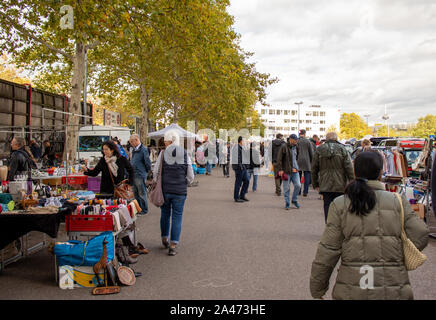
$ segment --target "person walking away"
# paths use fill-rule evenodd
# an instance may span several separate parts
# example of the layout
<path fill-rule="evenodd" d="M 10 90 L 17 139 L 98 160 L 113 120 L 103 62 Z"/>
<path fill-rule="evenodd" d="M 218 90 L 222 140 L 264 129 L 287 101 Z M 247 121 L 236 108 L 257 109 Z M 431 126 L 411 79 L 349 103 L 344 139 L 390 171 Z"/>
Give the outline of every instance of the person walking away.
<path fill-rule="evenodd" d="M 277 168 L 277 155 L 281 147 L 286 144 L 283 139 L 283 135 L 279 133 L 279 134 L 276 135 L 276 139 L 272 141 L 272 157 L 271 162 L 272 160 L 274 174 L 275 184 L 275 192 L 277 196 L 281 196 L 281 185 L 282 181 L 278 174 L 279 170 Z"/>
<path fill-rule="evenodd" d="M 165 149 L 161 151 L 153 171 L 153 178 L 156 182 L 159 170 L 162 163 L 162 190 L 164 197 L 164 203 L 161 207 L 161 221 L 160 219 L 162 243 L 168 250 L 168 255 L 173 256 L 177 254 L 176 250 L 180 240 L 182 225 L 182 221 L 184 206 L 187 196 L 187 185 L 192 183 L 194 179 L 194 174 L 191 161 L 186 150 L 182 147 L 174 144 L 175 138 L 165 137 Z"/>
<path fill-rule="evenodd" d="M 328 221 L 317 250 L 316 256 L 312 264 L 310 280 L 310 291 L 313 298 L 322 299 L 329 288 L 329 280 L 337 262 L 341 261 L 332 295 L 333 299 L 342 300 L 394 300 L 413 299 L 413 294 L 405 264 L 401 234 L 402 227 L 401 210 L 404 209 L 404 229 L 407 236 L 420 251 L 427 247 L 429 230 L 425 223 L 421 220 L 411 207 L 407 198 L 403 195 L 400 202 L 396 195 L 385 190 L 384 184 L 380 182 L 383 171 L 383 158 L 376 152 L 370 151 L 359 154 L 355 161 L 355 173 L 356 179 L 347 186 L 345 194 L 335 199 L 331 204 L 328 216 Z M 362 279 L 368 271 L 369 267 L 373 276 L 372 287 L 366 288 L 362 286 Z"/>
<path fill-rule="evenodd" d="M 332 201 L 337 197 L 343 195 L 346 186 L 348 182 L 354 180 L 353 167 L 350 156 L 346 148 L 341 143 L 337 141 L 338 138 L 336 132 L 329 132 L 326 136 L 326 142 L 318 147 L 314 155 L 314 158 L 312 164 L 312 178 L 313 188 L 317 190 L 323 196 L 325 221 L 327 221 L 329 207 Z"/>
<path fill-rule="evenodd" d="M 301 183 L 299 178 L 298 155 L 298 148 L 297 150 L 298 139 L 297 135 L 291 134 L 289 138 L 287 143 L 283 144 L 279 151 L 277 155 L 276 164 L 278 171 L 279 176 L 283 179 L 283 191 L 285 200 L 285 209 L 288 210 L 290 209 L 290 189 L 291 181 L 294 186 L 294 189 L 292 199 L 292 203 L 297 209 L 301 208 L 298 202 L 298 195 L 301 189 Z M 287 175 L 287 179 L 283 178 L 285 173 Z"/>
<path fill-rule="evenodd" d="M 30 149 L 32 153 L 34 158 L 37 160 L 39 160 L 42 156 L 42 151 L 40 147 L 38 145 L 35 140 L 31 140 L 30 143 Z"/>
<path fill-rule="evenodd" d="M 304 175 L 304 182 L 303 197 L 307 197 L 307 196 L 311 182 L 311 166 L 313 158 L 314 150 L 313 144 L 306 138 L 306 130 L 302 129 L 300 132 L 300 136 L 297 147 L 298 151 L 298 162 L 300 181 Z M 300 193 L 301 195 L 301 190 Z"/>
<path fill-rule="evenodd" d="M 249 179 L 248 175 L 247 168 L 249 164 L 249 155 L 243 147 L 244 142 L 242 136 L 238 136 L 238 144 L 233 147 L 232 152 L 232 169 L 234 170 L 235 174 L 234 197 L 234 201 L 238 203 L 249 201 L 245 196 L 248 191 L 249 183 Z"/>
<path fill-rule="evenodd" d="M 31 166 L 31 159 L 25 149 L 24 150 L 25 142 L 24 138 L 20 137 L 14 137 L 11 142 L 11 147 L 12 151 L 9 160 L 8 173 L 7 177 L 8 181 L 14 181 L 16 175 L 21 175 L 28 174 L 28 170 L 30 170 Z"/>
<path fill-rule="evenodd" d="M 231 154 L 230 146 L 230 142 L 227 142 L 227 143 L 224 147 L 226 151 L 227 152 L 223 153 L 224 158 L 223 160 L 225 161 L 223 165 L 223 175 L 228 178 L 230 177 L 229 173 L 230 159 L 230 152 Z"/>
<path fill-rule="evenodd" d="M 148 213 L 148 206 L 147 197 L 146 182 L 148 173 L 151 169 L 151 162 L 147 148 L 141 143 L 140 138 L 138 134 L 132 134 L 129 140 L 132 147 L 132 156 L 131 163 L 134 170 L 134 174 L 133 187 L 135 198 L 138 202 L 142 210 L 141 215 L 144 215 Z"/>
<path fill-rule="evenodd" d="M 209 142 L 207 138 L 206 139 L 203 144 L 204 155 L 205 157 L 206 175 L 211 175 L 212 164 L 215 162 L 211 160 L 213 154 L 215 156 L 216 151 L 214 145 L 210 142 Z M 210 155 L 211 157 L 208 156 Z"/>
<path fill-rule="evenodd" d="M 248 169 L 249 182 L 251 181 L 251 177 L 253 176 L 253 180 L 252 191 L 256 193 L 257 189 L 258 177 L 261 163 L 260 152 L 258 151 L 254 142 L 251 142 L 249 151 L 250 153 L 250 163 Z"/>
<path fill-rule="evenodd" d="M 50 142 L 49 140 L 45 140 L 43 143 L 45 148 L 42 158 L 46 161 L 48 166 L 54 166 L 56 157 L 54 148 L 52 147 Z"/>

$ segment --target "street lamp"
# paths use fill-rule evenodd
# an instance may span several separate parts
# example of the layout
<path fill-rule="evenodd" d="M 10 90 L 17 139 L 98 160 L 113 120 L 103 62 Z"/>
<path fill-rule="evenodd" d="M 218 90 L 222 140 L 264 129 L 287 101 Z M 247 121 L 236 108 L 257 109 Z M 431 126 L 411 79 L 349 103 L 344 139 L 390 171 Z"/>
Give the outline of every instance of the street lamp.
<path fill-rule="evenodd" d="M 384 121 L 385 119 L 385 125 L 387 125 L 388 131 L 388 137 L 390 137 L 389 128 L 389 124 L 387 123 L 387 119 L 388 121 L 390 117 L 389 116 L 387 113 L 387 108 L 385 105 L 385 113 L 382 118 Z"/>
<path fill-rule="evenodd" d="M 364 115 L 365 118 L 366 116 L 367 122 L 367 136 L 369 133 L 368 118 L 371 116 L 368 114 Z"/>
<path fill-rule="evenodd" d="M 295 102 L 294 104 L 298 105 L 298 132 L 300 132 L 300 105 L 304 103 L 302 102 Z"/>

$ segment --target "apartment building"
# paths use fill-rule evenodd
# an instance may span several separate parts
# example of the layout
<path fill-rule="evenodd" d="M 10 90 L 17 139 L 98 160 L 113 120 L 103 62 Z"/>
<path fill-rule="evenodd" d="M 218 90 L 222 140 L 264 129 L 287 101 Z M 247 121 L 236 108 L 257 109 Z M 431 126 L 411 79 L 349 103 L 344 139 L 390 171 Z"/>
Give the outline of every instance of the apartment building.
<path fill-rule="evenodd" d="M 268 107 L 262 106 L 256 108 L 265 126 L 265 138 L 269 139 L 273 139 L 278 132 L 288 136 L 293 133 L 298 134 L 300 129 L 305 129 L 307 132 L 307 136 L 312 136 L 316 133 L 321 139 L 325 138 L 327 132 L 330 127 L 335 126 L 339 131 L 340 127 L 340 108 L 335 108 L 325 107 L 317 105 L 302 106 L 292 105 L 287 106 L 272 106 Z"/>

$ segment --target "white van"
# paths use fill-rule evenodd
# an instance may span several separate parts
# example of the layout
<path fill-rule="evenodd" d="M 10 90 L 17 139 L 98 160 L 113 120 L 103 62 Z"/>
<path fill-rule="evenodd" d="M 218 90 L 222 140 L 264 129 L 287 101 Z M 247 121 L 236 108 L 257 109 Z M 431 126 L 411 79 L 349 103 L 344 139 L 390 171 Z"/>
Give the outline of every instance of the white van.
<path fill-rule="evenodd" d="M 102 157 L 101 148 L 102 144 L 106 141 L 116 137 L 120 140 L 122 145 L 126 145 L 131 135 L 131 129 L 127 127 L 119 127 L 103 126 L 94 125 L 90 126 L 84 126 L 79 130 L 78 143 L 77 159 L 85 160 L 86 158 L 90 162 L 98 161 Z"/>

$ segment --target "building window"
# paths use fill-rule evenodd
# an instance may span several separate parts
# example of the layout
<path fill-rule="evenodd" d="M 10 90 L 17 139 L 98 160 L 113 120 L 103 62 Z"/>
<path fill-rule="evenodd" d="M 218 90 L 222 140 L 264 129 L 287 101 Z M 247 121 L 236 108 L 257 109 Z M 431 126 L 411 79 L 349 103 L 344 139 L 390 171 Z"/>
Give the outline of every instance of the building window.
<path fill-rule="evenodd" d="M 296 127 L 292 127 L 292 131 L 295 131 L 297 128 Z"/>
<path fill-rule="evenodd" d="M 261 112 L 262 115 L 265 115 L 266 113 L 266 109 L 262 109 Z"/>
<path fill-rule="evenodd" d="M 312 113 L 310 112 L 306 112 L 306 116 L 309 116 L 307 117 L 312 116 Z"/>
<path fill-rule="evenodd" d="M 293 116 L 297 115 L 297 111 L 295 110 L 293 110 L 291 111 Z"/>
<path fill-rule="evenodd" d="M 290 131 L 290 128 L 288 127 L 284 127 L 284 131 Z"/>
<path fill-rule="evenodd" d="M 276 110 L 276 115 L 281 115 L 282 110 L 281 112 L 281 110 Z"/>
<path fill-rule="evenodd" d="M 285 119 L 284 122 L 285 123 L 290 123 L 290 120 L 289 119 Z"/>
<path fill-rule="evenodd" d="M 269 115 L 274 115 L 275 114 L 275 110 L 271 109 L 270 111 L 269 109 Z"/>
<path fill-rule="evenodd" d="M 306 120 L 306 124 L 312 123 L 312 120 Z"/>
<path fill-rule="evenodd" d="M 327 116 L 326 115 L 326 113 L 324 112 L 320 112 L 320 116 L 323 117 Z"/>
<path fill-rule="evenodd" d="M 320 128 L 320 131 L 324 132 L 325 130 L 325 128 Z"/>
<path fill-rule="evenodd" d="M 318 117 L 319 116 L 319 112 L 318 111 L 314 111 L 313 114 L 314 117 Z"/>
<path fill-rule="evenodd" d="M 325 120 L 321 120 L 320 123 L 321 124 L 325 124 L 327 122 Z"/>
<path fill-rule="evenodd" d="M 292 119 L 291 122 L 293 123 L 297 123 L 297 120 L 296 119 Z"/>
<path fill-rule="evenodd" d="M 286 116 L 290 114 L 290 111 L 288 110 L 284 110 L 284 115 Z"/>

